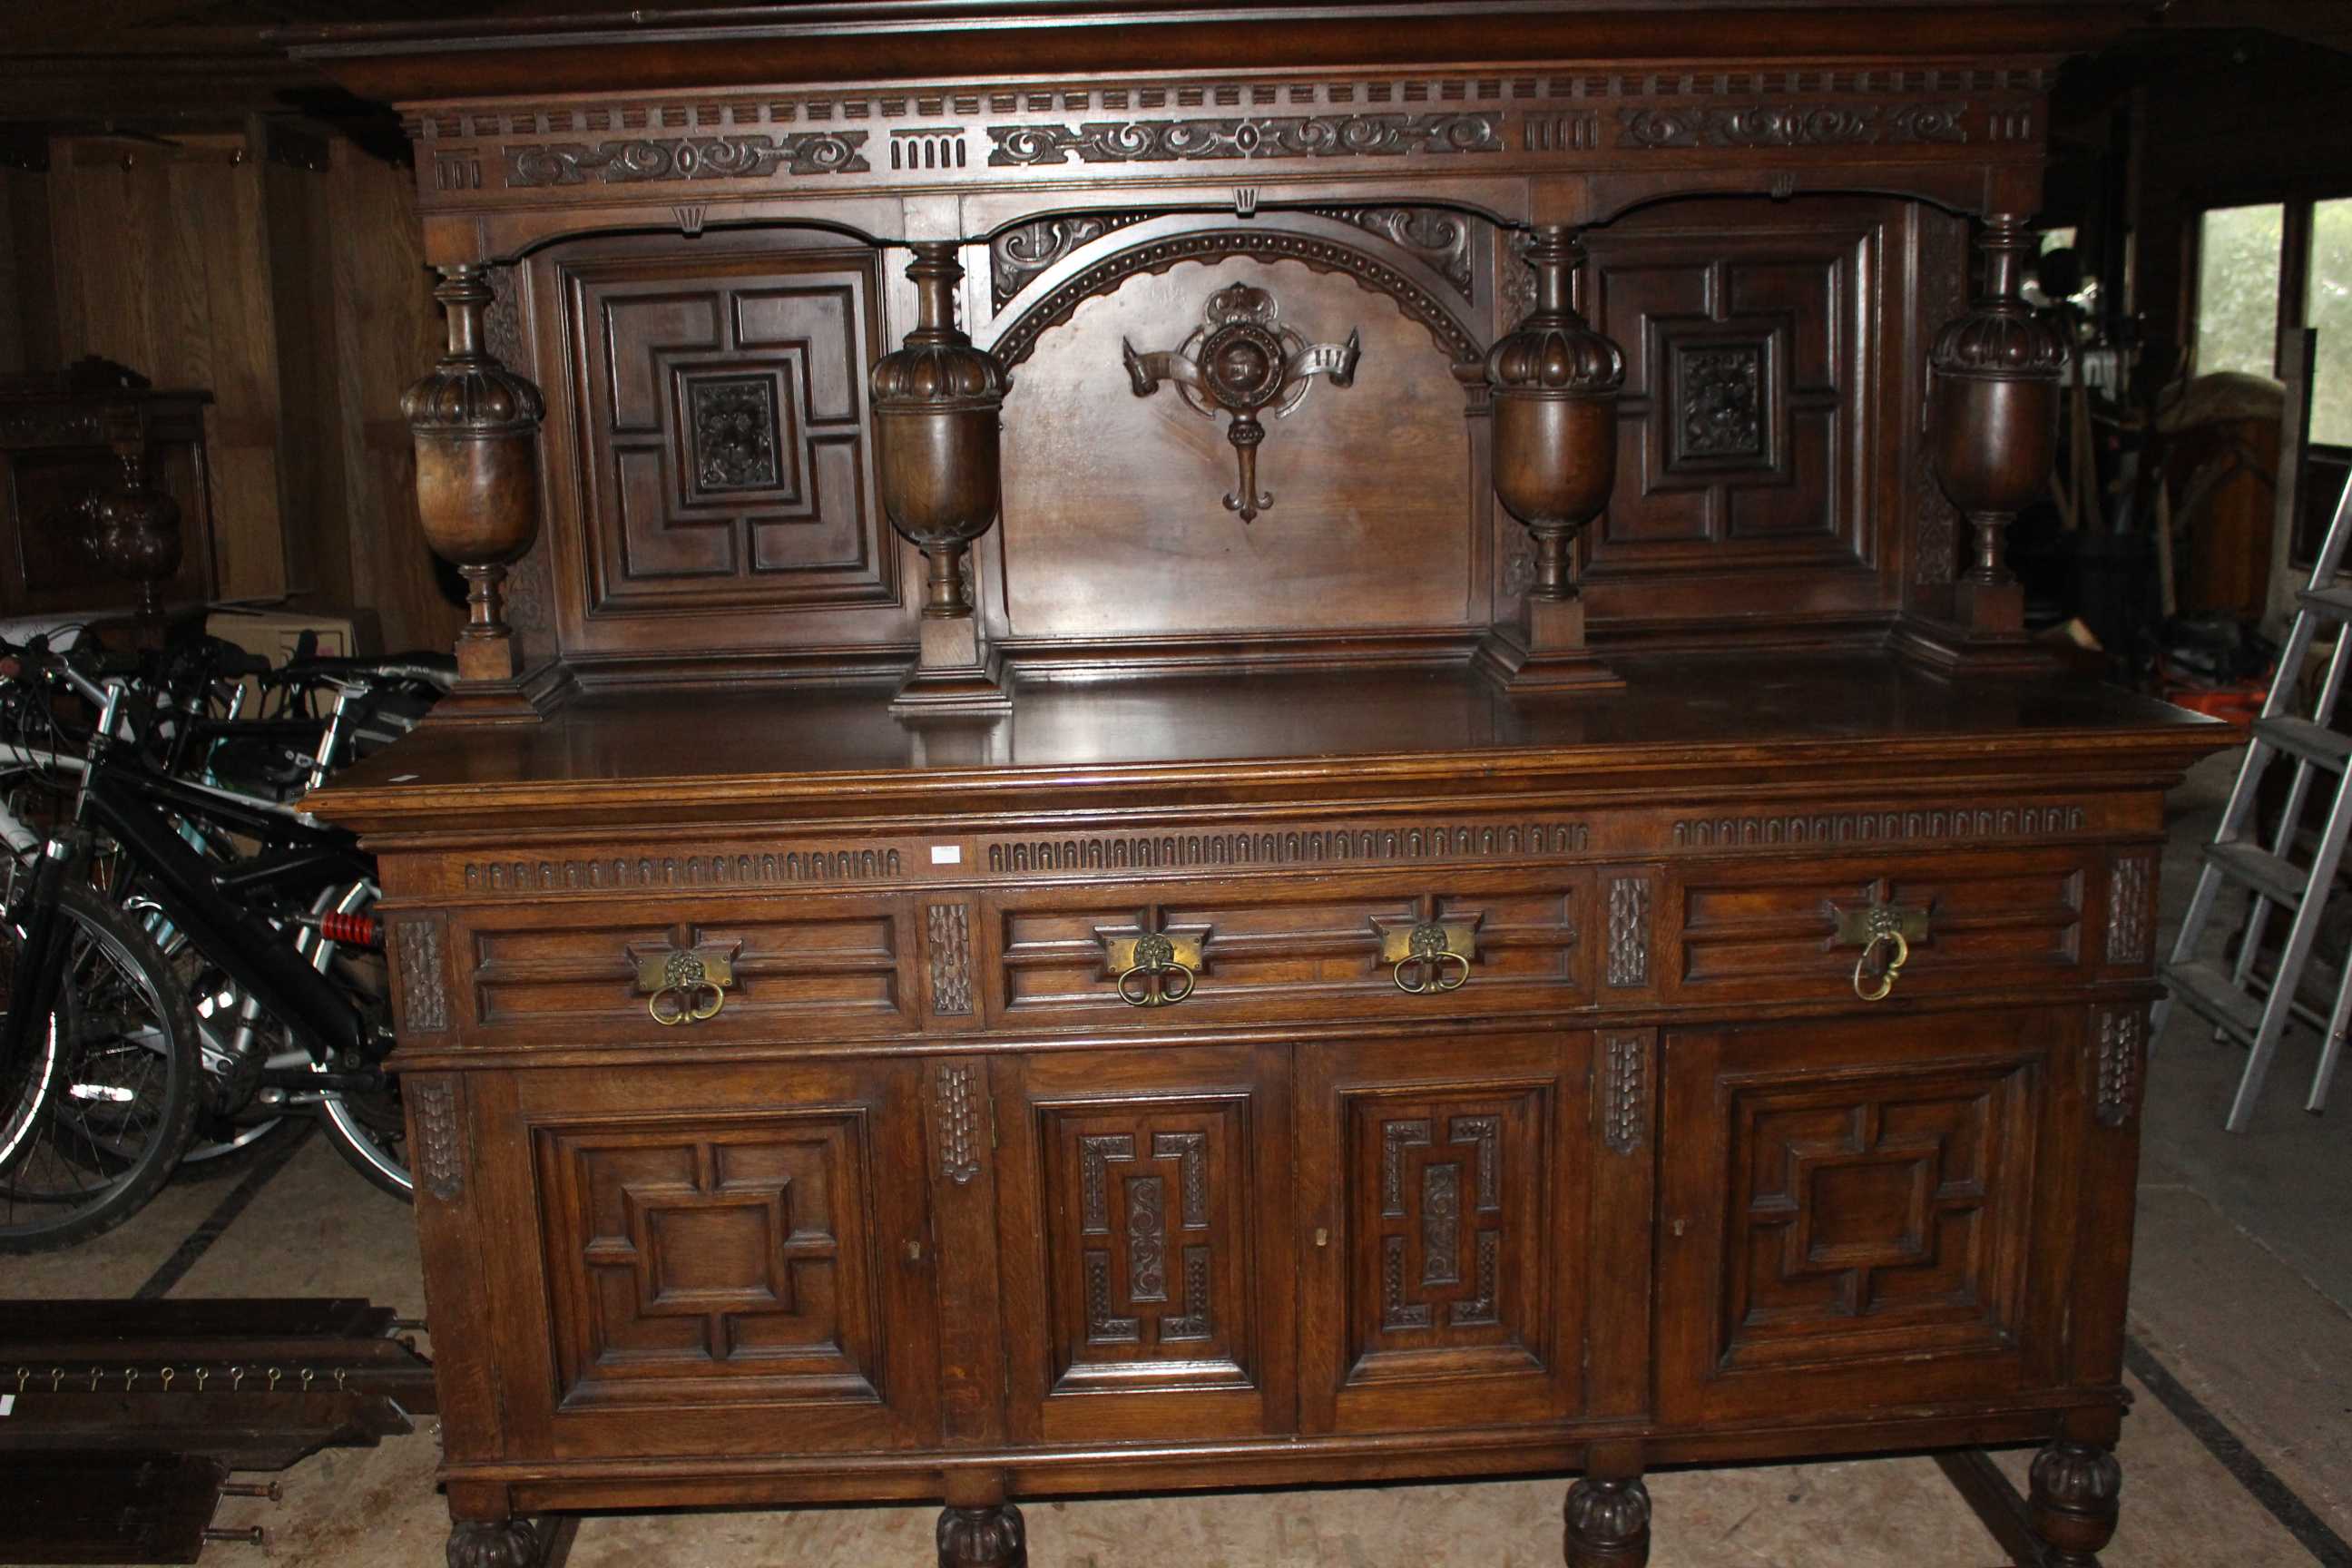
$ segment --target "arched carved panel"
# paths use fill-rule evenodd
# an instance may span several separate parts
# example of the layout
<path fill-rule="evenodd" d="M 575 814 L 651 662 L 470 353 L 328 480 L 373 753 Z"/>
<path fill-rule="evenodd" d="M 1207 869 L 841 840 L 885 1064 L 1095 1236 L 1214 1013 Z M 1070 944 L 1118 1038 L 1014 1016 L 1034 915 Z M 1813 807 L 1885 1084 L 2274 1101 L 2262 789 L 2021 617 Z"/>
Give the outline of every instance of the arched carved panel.
<path fill-rule="evenodd" d="M 1367 290 L 1389 297 L 1402 313 L 1423 326 L 1439 349 L 1455 364 L 1475 361 L 1484 352 L 1477 335 L 1434 292 L 1398 267 L 1362 247 L 1333 237 L 1281 228 L 1219 226 L 1146 240 L 1119 249 L 1089 265 L 1045 293 L 1010 324 L 993 343 L 993 352 L 1011 368 L 1030 358 L 1044 333 L 1067 321 L 1085 300 L 1112 291 L 1133 277 L 1163 273 L 1186 263 L 1213 263 L 1238 256 L 1264 262 L 1296 261 L 1319 272 L 1347 275 Z"/>

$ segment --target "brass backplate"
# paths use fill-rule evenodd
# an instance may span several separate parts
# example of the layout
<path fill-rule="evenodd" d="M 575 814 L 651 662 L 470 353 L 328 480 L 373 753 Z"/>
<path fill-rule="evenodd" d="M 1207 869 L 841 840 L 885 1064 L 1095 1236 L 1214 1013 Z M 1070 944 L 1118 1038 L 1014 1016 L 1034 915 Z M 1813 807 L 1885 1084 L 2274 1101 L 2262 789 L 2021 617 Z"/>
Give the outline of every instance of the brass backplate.
<path fill-rule="evenodd" d="M 1431 926 L 1388 927 L 1381 929 L 1381 962 L 1391 965 L 1412 958 L 1435 955 L 1426 942 L 1417 949 L 1416 934 L 1434 931 L 1442 937 L 1442 951 L 1468 962 L 1476 960 L 1475 925 L 1466 922 L 1439 922 Z"/>
<path fill-rule="evenodd" d="M 672 961 L 686 956 L 700 963 L 702 983 L 723 990 L 734 984 L 733 962 L 737 949 L 705 945 L 688 950 L 664 948 L 645 953 L 631 949 L 628 953 L 637 967 L 637 984 L 642 994 L 652 995 L 680 983 L 671 973 Z"/>
<path fill-rule="evenodd" d="M 1165 963 L 1198 973 L 1203 966 L 1202 941 L 1199 936 L 1167 933 L 1142 933 L 1136 936 L 1103 939 L 1107 967 L 1113 974 L 1121 974 L 1138 967 L 1138 947 L 1155 936 L 1166 942 L 1171 953 Z"/>
<path fill-rule="evenodd" d="M 1873 904 L 1850 907 L 1835 907 L 1836 934 L 1834 945 L 1842 947 L 1866 947 L 1877 937 L 1899 933 L 1908 944 L 1923 943 L 1930 934 L 1930 910 L 1924 907 Z"/>

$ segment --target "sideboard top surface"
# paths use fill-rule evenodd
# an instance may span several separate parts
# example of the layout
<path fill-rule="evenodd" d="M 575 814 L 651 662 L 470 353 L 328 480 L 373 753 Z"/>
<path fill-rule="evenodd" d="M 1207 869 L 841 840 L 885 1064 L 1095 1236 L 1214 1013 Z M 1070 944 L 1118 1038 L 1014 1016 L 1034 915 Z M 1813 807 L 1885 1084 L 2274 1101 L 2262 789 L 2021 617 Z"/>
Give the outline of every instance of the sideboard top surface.
<path fill-rule="evenodd" d="M 1152 795 L 1160 805 L 1637 787 L 1643 782 L 1797 778 L 1808 766 L 1866 787 L 1874 777 L 2173 769 L 2231 741 L 2231 727 L 2117 689 L 2082 682 L 1950 683 L 1886 664 L 1789 656 L 1783 658 L 1624 660 L 1625 693 L 1602 700 L 1513 701 L 1465 672 L 1443 671 L 1286 672 L 1024 688 L 1012 714 L 992 721 L 905 722 L 888 714 L 887 685 L 583 696 L 555 724 L 493 728 L 430 726 L 343 775 L 311 800 L 316 810 L 369 831 L 532 828 L 621 819 L 711 820 L 720 816 L 1047 811 Z"/>

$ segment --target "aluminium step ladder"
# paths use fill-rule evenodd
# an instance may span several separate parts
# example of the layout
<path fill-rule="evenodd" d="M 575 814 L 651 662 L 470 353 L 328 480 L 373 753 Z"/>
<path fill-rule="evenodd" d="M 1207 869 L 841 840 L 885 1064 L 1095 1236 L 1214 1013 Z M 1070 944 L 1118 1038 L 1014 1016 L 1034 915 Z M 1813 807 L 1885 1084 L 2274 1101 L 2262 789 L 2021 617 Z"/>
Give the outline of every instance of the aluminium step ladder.
<path fill-rule="evenodd" d="M 2352 536 L 2352 480 L 2347 482 L 2325 537 L 2309 585 L 2298 594 L 2299 608 L 2214 840 L 2202 850 L 2203 868 L 2164 974 L 2172 994 L 2250 1053 L 2225 1125 L 2232 1133 L 2244 1131 L 2288 1021 L 2296 1017 L 2322 1030 L 2323 1051 L 2305 1109 L 2322 1110 L 2352 1016 L 2352 959 L 2347 959 L 2332 1011 L 2326 1016 L 2294 1000 L 2352 826 L 2352 737 L 2330 727 L 2352 657 L 2352 586 L 2338 584 L 2338 568 Z M 2224 883 L 2248 889 L 2252 894 L 2239 952 L 2231 963 L 2199 960 L 2199 948 Z M 2271 761 L 2291 757 L 2294 769 L 2283 816 L 2268 848 L 2260 842 L 2255 814 L 2258 785 Z M 2314 709 L 2307 716 L 2289 711 L 2319 625 L 2334 625 L 2337 634 Z M 2305 865 L 2294 862 L 2304 810 L 2317 773 L 2333 774 L 2334 800 Z M 2285 910 L 2292 919 L 2284 950 L 2267 980 L 2255 967 L 2273 910 Z M 2149 1040 L 2159 1037 L 2169 1007 L 2165 999 L 2153 1009 Z"/>

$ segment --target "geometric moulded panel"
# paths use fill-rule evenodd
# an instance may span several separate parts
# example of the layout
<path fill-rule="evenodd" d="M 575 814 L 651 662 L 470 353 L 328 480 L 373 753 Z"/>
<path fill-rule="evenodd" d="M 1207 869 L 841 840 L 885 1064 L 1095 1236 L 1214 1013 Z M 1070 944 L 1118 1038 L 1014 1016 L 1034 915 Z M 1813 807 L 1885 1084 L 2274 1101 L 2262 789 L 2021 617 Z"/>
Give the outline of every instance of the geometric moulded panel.
<path fill-rule="evenodd" d="M 2011 1348 L 2021 1311 L 2023 1241 L 2031 1206 L 2031 1068 L 2008 1064 L 1852 1082 L 1761 1081 L 1730 1089 L 1730 1157 L 1719 1365 L 1725 1368 L 1879 1357 L 1924 1351 Z"/>
<path fill-rule="evenodd" d="M 574 261 L 561 268 L 574 359 L 585 372 L 578 401 L 581 499 L 586 516 L 586 616 L 849 605 L 895 600 L 896 550 L 870 498 L 865 381 L 873 350 L 874 272 L 871 259 L 830 253 L 756 252 L 730 257 L 656 250 Z"/>
<path fill-rule="evenodd" d="M 872 1226 L 866 1206 L 867 1138 L 862 1111 L 765 1114 L 733 1126 L 710 1123 L 539 1129 L 536 1133 L 551 1277 L 554 1279 L 557 1369 L 562 1405 L 657 1404 L 711 1397 L 873 1403 L 878 1398 L 881 1318 L 866 1258 Z"/>

